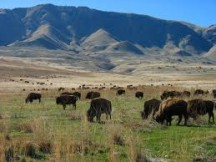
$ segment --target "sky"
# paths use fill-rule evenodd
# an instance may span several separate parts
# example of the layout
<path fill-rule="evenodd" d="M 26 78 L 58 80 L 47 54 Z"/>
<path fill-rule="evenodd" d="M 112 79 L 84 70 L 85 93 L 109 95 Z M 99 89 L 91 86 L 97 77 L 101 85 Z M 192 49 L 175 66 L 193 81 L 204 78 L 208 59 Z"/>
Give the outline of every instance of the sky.
<path fill-rule="evenodd" d="M 216 0 L 0 0 L 0 8 L 5 8 L 10 9 L 22 7 L 31 7 L 40 4 L 45 4 L 50 3 L 55 5 L 66 6 L 83 6 L 104 11 L 110 11 L 128 13 L 134 13 L 138 14 L 147 15 L 163 19 L 170 20 L 184 21 L 201 26 L 206 27 L 216 23 Z"/>

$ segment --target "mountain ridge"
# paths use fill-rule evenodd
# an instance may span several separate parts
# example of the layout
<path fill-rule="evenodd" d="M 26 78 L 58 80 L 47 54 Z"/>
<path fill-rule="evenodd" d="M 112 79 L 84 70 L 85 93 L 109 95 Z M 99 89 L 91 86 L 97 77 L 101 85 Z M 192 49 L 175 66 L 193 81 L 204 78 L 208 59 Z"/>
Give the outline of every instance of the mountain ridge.
<path fill-rule="evenodd" d="M 146 53 L 146 51 L 139 51 L 140 49 L 159 48 L 158 52 L 162 53 L 166 52 L 179 55 L 179 51 L 181 51 L 180 55 L 203 55 L 209 51 L 216 43 L 216 29 L 213 25 L 206 28 L 200 27 L 189 23 L 170 20 L 165 20 L 145 15 L 101 11 L 85 7 L 61 6 L 57 6 L 50 4 L 40 5 L 28 8 L 18 8 L 10 10 L 6 9 L 0 9 L 0 25 L 1 29 L 0 34 L 0 46 L 27 47 L 37 47 L 51 49 L 55 50 L 58 49 L 70 51 L 71 50 L 78 50 L 81 54 L 83 50 L 88 50 L 89 53 L 102 52 L 107 49 L 112 49 L 110 52 L 113 52 L 113 44 L 124 44 L 125 48 L 119 48 L 119 52 L 125 52 L 125 49 L 134 49 L 128 52 L 134 53 Z M 137 45 L 143 48 L 135 49 Z M 123 42 L 130 42 L 128 43 L 121 43 Z M 102 33 L 96 33 L 100 31 Z"/>

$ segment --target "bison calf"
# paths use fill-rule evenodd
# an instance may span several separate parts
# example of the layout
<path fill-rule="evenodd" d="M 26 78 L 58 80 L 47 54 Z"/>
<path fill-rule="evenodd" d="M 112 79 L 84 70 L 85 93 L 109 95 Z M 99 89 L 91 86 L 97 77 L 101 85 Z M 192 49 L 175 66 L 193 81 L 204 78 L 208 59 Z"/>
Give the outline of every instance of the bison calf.
<path fill-rule="evenodd" d="M 35 93 L 31 92 L 33 93 L 29 93 L 25 100 L 26 103 L 30 102 L 31 104 L 33 101 L 34 100 L 39 100 L 39 104 L 41 101 L 41 94 L 39 93 Z"/>
<path fill-rule="evenodd" d="M 170 99 L 161 103 L 159 109 L 156 113 L 156 121 L 162 123 L 162 125 L 165 119 L 167 123 L 167 125 L 171 125 L 172 117 L 173 116 L 177 115 L 179 118 L 177 125 L 179 125 L 182 119 L 182 117 L 183 115 L 185 120 L 184 125 L 187 125 L 187 121 L 188 117 L 187 112 L 187 102 L 186 102 L 183 100 L 174 99 Z"/>
<path fill-rule="evenodd" d="M 96 116 L 96 120 L 99 122 L 100 122 L 100 118 L 102 113 L 105 113 L 106 114 L 106 118 L 107 120 L 109 115 L 111 120 L 111 114 L 112 108 L 111 101 L 108 100 L 103 98 L 97 98 L 99 99 L 95 99 L 91 101 L 89 110 L 87 112 L 87 117 L 88 121 L 92 122 L 94 117 Z"/>
<path fill-rule="evenodd" d="M 64 110 L 65 110 L 66 106 L 67 105 L 68 105 L 72 104 L 76 111 L 76 105 L 77 97 L 72 95 L 62 95 L 56 98 L 56 104 L 61 104 L 62 105 Z"/>

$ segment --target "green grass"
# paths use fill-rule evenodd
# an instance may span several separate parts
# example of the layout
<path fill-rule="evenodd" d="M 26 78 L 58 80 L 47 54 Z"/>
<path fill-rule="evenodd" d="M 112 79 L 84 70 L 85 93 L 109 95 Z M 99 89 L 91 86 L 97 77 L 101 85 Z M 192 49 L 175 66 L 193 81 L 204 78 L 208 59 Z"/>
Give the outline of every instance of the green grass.
<path fill-rule="evenodd" d="M 10 146 L 14 148 L 14 153 L 20 160 L 24 159 L 34 161 L 50 161 L 54 160 L 61 161 L 135 161 L 138 154 L 141 153 L 146 157 L 168 159 L 172 161 L 191 161 L 196 157 L 215 159 L 216 155 L 216 125 L 207 125 L 207 115 L 201 118 L 203 122 L 200 126 L 191 120 L 189 124 L 193 126 L 188 127 L 182 126 L 176 126 L 176 121 L 174 120 L 171 127 L 163 126 L 150 120 L 145 121 L 141 119 L 140 112 L 143 108 L 144 100 L 139 100 L 133 97 L 132 93 L 125 96 L 116 97 L 114 92 L 103 92 L 102 96 L 111 100 L 113 108 L 112 119 L 107 121 L 102 114 L 102 120 L 106 124 L 90 123 L 86 121 L 85 113 L 89 106 L 90 101 L 84 100 L 78 101 L 77 110 L 73 110 L 69 105 L 64 112 L 62 107 L 55 104 L 55 97 L 44 96 L 42 103 L 25 104 L 23 95 L 1 100 L 0 115 L 3 117 L 0 120 L 0 142 L 2 143 L 0 147 L 0 161 L 4 161 L 5 150 Z M 28 142 L 35 145 L 37 157 L 28 157 L 23 150 Z M 40 151 L 38 145 L 43 142 L 51 143 L 52 147 L 52 152 L 48 154 Z M 120 136 L 123 144 L 121 145 L 114 144 L 114 136 Z M 9 140 L 4 137 L 9 136 Z"/>

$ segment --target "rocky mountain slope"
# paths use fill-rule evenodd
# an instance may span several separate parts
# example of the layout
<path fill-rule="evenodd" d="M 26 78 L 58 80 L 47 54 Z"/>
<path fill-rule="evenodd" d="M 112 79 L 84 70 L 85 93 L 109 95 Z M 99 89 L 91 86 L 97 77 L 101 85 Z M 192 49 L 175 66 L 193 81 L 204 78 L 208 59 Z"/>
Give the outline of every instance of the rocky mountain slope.
<path fill-rule="evenodd" d="M 31 58 L 32 54 L 25 52 L 19 52 L 24 50 L 20 50 L 27 48 L 27 51 L 31 50 L 42 58 L 45 50 L 56 50 L 60 52 L 56 55 L 53 55 L 47 52 L 53 58 L 57 58 L 62 57 L 68 61 L 68 58 L 76 60 L 86 60 L 91 61 L 100 67 L 107 69 L 112 69 L 116 65 L 118 61 L 126 62 L 130 58 L 136 60 L 140 60 L 140 58 L 148 58 L 152 56 L 168 59 L 170 57 L 192 57 L 208 59 L 214 59 L 215 54 L 216 36 L 216 24 L 206 28 L 197 26 L 190 23 L 164 20 L 144 15 L 97 11 L 99 10 L 91 9 L 84 7 L 70 7 L 56 6 L 49 4 L 26 8 L 17 8 L 12 10 L 4 9 L 0 9 L 0 48 L 6 49 L 6 52 L 0 53 L 0 55 L 7 53 L 8 50 L 13 52 L 9 55 L 17 56 L 24 55 Z M 17 52 L 12 49 L 19 49 Z M 36 49 L 43 49 L 41 50 L 34 50 Z"/>

